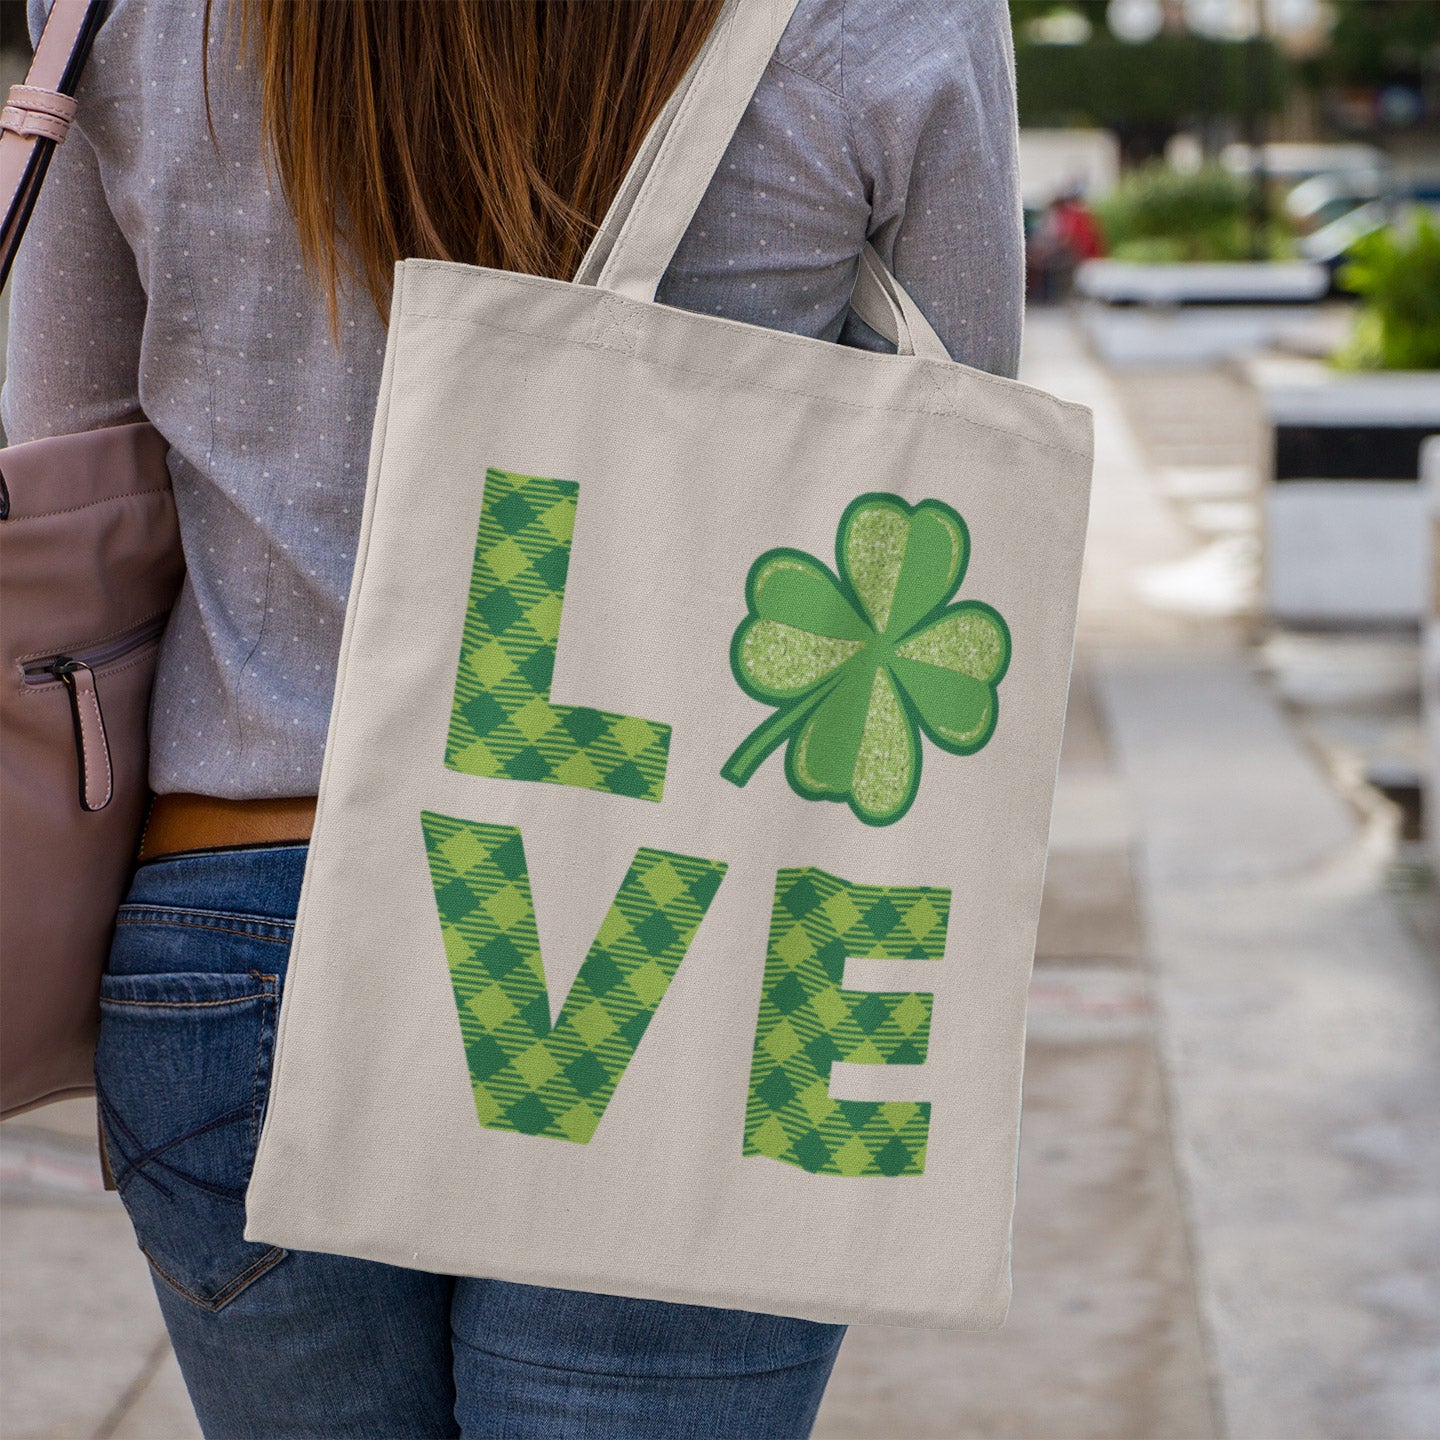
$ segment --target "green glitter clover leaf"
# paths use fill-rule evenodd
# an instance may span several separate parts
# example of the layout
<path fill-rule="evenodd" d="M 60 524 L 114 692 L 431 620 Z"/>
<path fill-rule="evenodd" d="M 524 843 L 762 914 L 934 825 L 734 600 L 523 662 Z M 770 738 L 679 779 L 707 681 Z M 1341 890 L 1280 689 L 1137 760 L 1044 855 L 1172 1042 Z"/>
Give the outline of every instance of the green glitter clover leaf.
<path fill-rule="evenodd" d="M 906 814 L 919 788 L 922 763 L 921 733 L 950 754 L 972 754 L 985 745 L 997 725 L 999 685 L 1012 654 L 1009 629 L 996 609 L 974 600 L 950 604 L 963 579 L 969 556 L 968 528 L 954 508 L 931 498 L 912 506 L 894 494 L 866 493 L 846 506 L 836 537 L 836 573 L 798 549 L 778 548 L 762 554 L 749 571 L 746 589 L 748 612 L 731 645 L 731 667 L 745 694 L 776 709 L 728 758 L 720 773 L 742 787 L 771 753 L 788 740 L 784 771 L 794 792 L 807 799 L 845 800 L 859 820 L 875 826 L 892 824 Z"/>

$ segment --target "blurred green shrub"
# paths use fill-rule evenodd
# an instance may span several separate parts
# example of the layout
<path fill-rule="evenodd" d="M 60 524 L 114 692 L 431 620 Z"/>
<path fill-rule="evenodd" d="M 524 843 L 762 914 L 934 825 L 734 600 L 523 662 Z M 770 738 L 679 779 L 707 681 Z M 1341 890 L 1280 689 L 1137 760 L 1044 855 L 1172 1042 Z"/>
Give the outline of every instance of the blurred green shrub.
<path fill-rule="evenodd" d="M 1251 195 L 1248 182 L 1214 165 L 1190 174 L 1178 172 L 1158 161 L 1131 171 L 1109 195 L 1094 206 L 1112 255 L 1117 259 L 1151 263 L 1245 260 L 1251 258 Z M 1267 226 L 1263 248 L 1269 259 L 1287 258 L 1292 250 L 1291 236 L 1284 226 L 1272 220 Z"/>
<path fill-rule="evenodd" d="M 1342 286 L 1363 298 L 1350 341 L 1334 358 L 1342 368 L 1376 370 L 1402 369 L 1417 370 L 1440 369 L 1440 228 L 1424 210 L 1417 210 L 1407 223 L 1390 226 L 1357 240 L 1337 278 Z"/>

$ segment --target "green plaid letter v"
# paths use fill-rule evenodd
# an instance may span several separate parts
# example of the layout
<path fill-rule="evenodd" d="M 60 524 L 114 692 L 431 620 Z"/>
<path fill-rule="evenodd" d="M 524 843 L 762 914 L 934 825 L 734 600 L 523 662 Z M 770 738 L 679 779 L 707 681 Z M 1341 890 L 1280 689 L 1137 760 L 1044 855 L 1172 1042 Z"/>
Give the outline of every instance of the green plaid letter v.
<path fill-rule="evenodd" d="M 492 467 L 487 469 L 444 762 L 451 769 L 487 778 L 544 781 L 655 801 L 662 799 L 671 732 L 667 724 L 592 708 L 552 703 L 550 695 L 579 488 L 574 482 L 512 473 Z"/>
<path fill-rule="evenodd" d="M 645 848 L 639 850 L 553 1024 L 521 832 L 513 826 L 477 823 L 422 810 L 421 816 L 431 875 L 478 1118 L 485 1127 L 588 1143 L 687 950 L 727 870 L 725 863 Z"/>

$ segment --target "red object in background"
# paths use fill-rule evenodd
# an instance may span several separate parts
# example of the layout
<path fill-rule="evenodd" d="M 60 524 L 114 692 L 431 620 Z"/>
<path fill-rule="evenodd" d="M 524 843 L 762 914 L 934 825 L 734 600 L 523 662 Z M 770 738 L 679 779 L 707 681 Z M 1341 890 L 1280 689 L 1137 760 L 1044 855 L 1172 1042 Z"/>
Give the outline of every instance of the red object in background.
<path fill-rule="evenodd" d="M 1067 251 L 1075 261 L 1097 258 L 1105 253 L 1104 237 L 1094 216 L 1082 199 L 1066 197 L 1058 199 L 1053 203 L 1048 217 L 1056 242 Z"/>
<path fill-rule="evenodd" d="M 1062 300 L 1070 293 L 1076 269 L 1083 261 L 1103 256 L 1107 249 L 1103 230 L 1078 190 L 1057 195 L 1037 219 L 1027 237 L 1027 298 L 1043 302 Z"/>

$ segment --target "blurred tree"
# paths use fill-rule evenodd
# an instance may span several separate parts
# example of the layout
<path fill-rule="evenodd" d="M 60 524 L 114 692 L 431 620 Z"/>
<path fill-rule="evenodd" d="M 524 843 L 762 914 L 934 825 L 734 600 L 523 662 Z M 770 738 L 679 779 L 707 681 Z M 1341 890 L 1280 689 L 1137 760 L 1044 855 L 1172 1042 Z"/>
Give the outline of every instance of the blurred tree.
<path fill-rule="evenodd" d="M 1016 49 L 1020 120 L 1024 126 L 1096 125 L 1116 131 L 1127 161 L 1134 163 L 1160 153 L 1169 137 L 1181 128 L 1211 124 L 1218 116 L 1240 122 L 1254 106 L 1271 113 L 1283 107 L 1292 71 L 1289 62 L 1270 41 L 1218 41 L 1185 33 L 1163 33 L 1144 43 L 1128 44 L 1114 39 L 1103 25 L 1103 4 L 1095 5 L 1102 21 L 1084 44 L 1034 43 L 1027 36 L 1020 3 L 1011 5 L 1017 22 Z M 1043 16 L 1067 7 L 1037 4 L 1033 8 Z"/>
<path fill-rule="evenodd" d="M 31 50 L 28 30 L 27 7 L 25 0 L 0 0 L 0 50 L 19 52 L 28 59 Z"/>
<path fill-rule="evenodd" d="M 1306 66 L 1307 72 L 1320 82 L 1349 86 L 1377 86 L 1402 81 L 1420 82 L 1427 69 L 1440 64 L 1440 4 L 1426 0 L 1331 0 L 1335 15 L 1329 46 Z"/>

